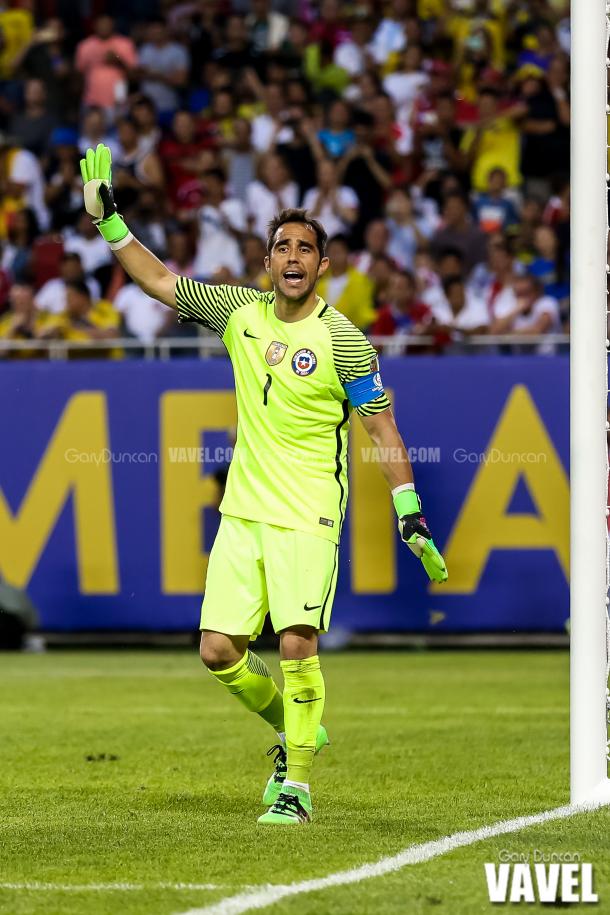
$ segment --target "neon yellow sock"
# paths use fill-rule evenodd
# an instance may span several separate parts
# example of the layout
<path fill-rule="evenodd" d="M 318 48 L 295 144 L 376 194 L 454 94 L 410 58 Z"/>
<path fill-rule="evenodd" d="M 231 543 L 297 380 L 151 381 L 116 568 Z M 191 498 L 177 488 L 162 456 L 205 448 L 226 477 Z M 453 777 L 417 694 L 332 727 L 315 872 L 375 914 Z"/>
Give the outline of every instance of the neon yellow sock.
<path fill-rule="evenodd" d="M 325 688 L 318 655 L 302 660 L 286 660 L 280 662 L 284 675 L 284 691 L 283 695 L 287 753 L 287 780 L 296 782 L 308 783 L 315 752 L 317 732 L 321 721 L 325 699 Z"/>
<path fill-rule="evenodd" d="M 265 662 L 252 652 L 248 650 L 242 658 L 233 667 L 218 671 L 209 670 L 211 674 L 227 687 L 247 709 L 256 713 L 272 726 L 276 731 L 284 732 L 284 710 L 282 696 L 275 683 Z"/>

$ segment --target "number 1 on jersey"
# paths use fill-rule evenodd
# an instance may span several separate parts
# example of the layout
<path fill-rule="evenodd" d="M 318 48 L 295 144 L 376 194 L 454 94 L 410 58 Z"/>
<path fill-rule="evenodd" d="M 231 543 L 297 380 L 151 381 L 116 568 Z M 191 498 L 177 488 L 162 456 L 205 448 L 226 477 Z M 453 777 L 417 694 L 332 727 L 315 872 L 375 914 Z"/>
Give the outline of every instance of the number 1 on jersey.
<path fill-rule="evenodd" d="M 267 380 L 263 389 L 263 403 L 265 406 L 267 405 L 268 393 L 272 383 L 272 376 L 268 373 L 266 373 Z"/>

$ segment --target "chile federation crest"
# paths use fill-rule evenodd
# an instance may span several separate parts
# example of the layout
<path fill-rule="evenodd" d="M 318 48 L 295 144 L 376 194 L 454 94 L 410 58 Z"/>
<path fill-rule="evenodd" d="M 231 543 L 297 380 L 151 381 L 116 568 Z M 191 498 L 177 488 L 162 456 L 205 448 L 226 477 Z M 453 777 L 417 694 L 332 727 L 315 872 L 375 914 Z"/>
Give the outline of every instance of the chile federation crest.
<path fill-rule="evenodd" d="M 292 368 L 296 375 L 303 377 L 310 375 L 315 371 L 317 364 L 317 359 L 313 351 L 305 348 L 297 351 L 292 358 Z"/>

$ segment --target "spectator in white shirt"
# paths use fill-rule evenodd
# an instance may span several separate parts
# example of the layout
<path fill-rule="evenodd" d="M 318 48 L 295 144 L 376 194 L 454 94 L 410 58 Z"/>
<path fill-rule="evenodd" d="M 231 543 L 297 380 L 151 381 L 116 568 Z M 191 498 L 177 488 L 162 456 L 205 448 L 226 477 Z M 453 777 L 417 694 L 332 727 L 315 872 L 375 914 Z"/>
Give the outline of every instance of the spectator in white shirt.
<path fill-rule="evenodd" d="M 131 105 L 130 114 L 138 128 L 138 144 L 139 150 L 143 156 L 149 152 L 156 150 L 161 138 L 161 131 L 158 125 L 158 117 L 156 108 L 152 100 L 142 94 L 135 97 Z"/>
<path fill-rule="evenodd" d="M 112 261 L 112 253 L 108 245 L 99 233 L 88 214 L 84 209 L 78 219 L 75 231 L 67 229 L 64 241 L 64 251 L 77 253 L 80 257 L 85 275 L 89 277 L 101 268 L 111 265 Z"/>
<path fill-rule="evenodd" d="M 417 249 L 426 245 L 428 239 L 432 233 L 427 222 L 415 215 L 414 206 L 410 196 L 406 190 L 397 189 L 390 196 L 386 205 L 387 225 L 390 235 L 387 253 L 403 269 L 412 270 Z"/>
<path fill-rule="evenodd" d="M 338 184 L 338 172 L 335 163 L 327 159 L 321 159 L 318 164 L 317 175 L 317 186 L 308 190 L 305 194 L 303 200 L 303 207 L 309 211 L 313 217 L 320 221 L 326 231 L 329 238 L 341 234 L 348 235 L 358 216 L 359 200 L 354 190 L 350 187 Z"/>
<path fill-rule="evenodd" d="M 123 317 L 125 327 L 129 334 L 146 344 L 151 344 L 165 327 L 168 309 L 164 305 L 148 296 L 136 283 L 128 283 L 121 288 L 115 298 L 114 307 Z"/>
<path fill-rule="evenodd" d="M 222 155 L 227 172 L 229 186 L 232 194 L 240 199 L 245 199 L 248 185 L 255 180 L 255 164 L 257 156 L 252 143 L 252 124 L 245 118 L 235 118 L 233 122 L 233 137 L 225 139 Z"/>
<path fill-rule="evenodd" d="M 512 334 L 524 337 L 528 337 L 560 332 L 560 314 L 557 300 L 544 294 L 542 285 L 537 277 L 527 274 L 515 277 L 512 286 L 513 296 L 507 295 L 502 302 L 496 305 L 494 320 L 491 327 L 491 334 Z M 538 353 L 550 353 L 554 351 L 554 346 L 543 343 L 536 348 Z"/>
<path fill-rule="evenodd" d="M 259 168 L 260 180 L 255 180 L 248 185 L 246 192 L 247 209 L 252 231 L 261 238 L 266 239 L 268 224 L 277 213 L 286 208 L 295 208 L 298 203 L 299 193 L 297 184 L 291 177 L 290 173 L 282 157 L 273 153 L 262 157 Z M 241 273 L 241 267 L 237 273 Z"/>
<path fill-rule="evenodd" d="M 264 54 L 277 51 L 288 36 L 289 26 L 289 19 L 280 12 L 270 10 L 269 0 L 250 0 L 248 6 L 251 11 L 246 18 L 246 24 L 255 52 Z"/>
<path fill-rule="evenodd" d="M 252 144 L 257 153 L 267 153 L 275 143 L 289 141 L 292 136 L 292 132 L 289 128 L 285 138 L 279 138 L 280 133 L 285 126 L 281 116 L 285 109 L 285 96 L 283 88 L 279 83 L 270 83 L 262 89 L 265 105 L 265 112 L 255 117 L 252 122 Z"/>
<path fill-rule="evenodd" d="M 52 278 L 45 282 L 36 294 L 34 300 L 37 309 L 52 314 L 59 314 L 65 311 L 67 306 L 67 284 L 73 282 L 85 282 L 90 292 L 92 301 L 98 301 L 101 297 L 101 291 L 99 283 L 92 277 L 86 278 L 83 269 L 80 256 L 75 252 L 64 252 L 60 264 L 60 276 Z"/>
<path fill-rule="evenodd" d="M 154 102 L 158 112 L 162 114 L 175 111 L 179 104 L 179 91 L 186 86 L 190 64 L 190 55 L 183 45 L 170 40 L 167 24 L 161 17 L 150 22 L 147 31 L 147 41 L 142 46 L 139 53 L 139 74 L 142 79 L 141 91 Z"/>
<path fill-rule="evenodd" d="M 212 168 L 204 172 L 202 179 L 204 202 L 198 213 L 199 235 L 193 270 L 197 278 L 210 279 L 223 267 L 230 269 L 232 273 L 239 275 L 243 268 L 243 260 L 238 242 L 247 230 L 247 216 L 244 203 L 236 198 L 226 198 L 226 178 L 222 169 Z"/>
<path fill-rule="evenodd" d="M 514 302 L 513 282 L 516 274 L 521 274 L 525 271 L 524 264 L 515 261 L 510 245 L 501 233 L 496 233 L 489 237 L 488 248 L 488 257 L 486 263 L 478 265 L 473 271 L 470 277 L 469 286 L 485 300 L 492 321 L 498 309 L 503 310 L 505 301 Z"/>
<path fill-rule="evenodd" d="M 379 65 L 385 64 L 391 53 L 401 51 L 406 47 L 409 36 L 414 27 L 413 22 L 417 25 L 417 20 L 412 15 L 413 5 L 410 0 L 392 0 L 391 7 L 387 16 L 381 20 L 376 30 L 371 43 L 372 50 L 375 61 Z"/>
<path fill-rule="evenodd" d="M 40 230 L 44 232 L 49 228 L 50 220 L 50 215 L 44 201 L 44 181 L 42 171 L 37 158 L 29 151 L 13 145 L 12 139 L 0 131 L 0 173 L 3 177 L 3 195 L 6 200 L 12 198 L 20 203 L 20 208 L 26 207 L 32 210 L 35 214 Z"/>
<path fill-rule="evenodd" d="M 452 341 L 457 341 L 468 335 L 481 334 L 487 332 L 489 325 L 489 318 L 486 306 L 483 300 L 468 290 L 462 277 L 457 275 L 444 278 L 443 283 L 444 299 L 437 299 L 433 306 L 433 315 L 438 331 L 446 333 Z"/>
<path fill-rule="evenodd" d="M 370 46 L 374 21 L 366 9 L 355 7 L 350 23 L 350 38 L 346 41 L 339 43 L 334 52 L 334 64 L 347 72 L 353 79 L 363 74 L 372 58 Z"/>
<path fill-rule="evenodd" d="M 402 123 L 408 123 L 411 117 L 414 102 L 419 94 L 429 81 L 429 76 L 422 70 L 423 60 L 422 48 L 416 44 L 412 44 L 402 54 L 402 65 L 400 69 L 386 76 L 383 81 L 383 89 L 392 99 L 394 103 L 398 121 Z"/>

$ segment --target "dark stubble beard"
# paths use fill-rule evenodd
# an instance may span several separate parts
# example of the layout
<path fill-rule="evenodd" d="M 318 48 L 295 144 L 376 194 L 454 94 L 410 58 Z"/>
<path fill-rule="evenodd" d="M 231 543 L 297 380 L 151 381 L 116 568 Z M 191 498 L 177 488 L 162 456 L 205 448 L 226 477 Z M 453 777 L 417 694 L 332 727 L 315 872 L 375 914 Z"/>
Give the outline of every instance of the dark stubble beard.
<path fill-rule="evenodd" d="M 306 289 L 304 293 L 297 297 L 288 296 L 280 289 L 278 283 L 278 288 L 274 290 L 276 293 L 276 297 L 279 289 L 281 295 L 288 301 L 292 303 L 299 304 L 305 302 L 315 288 L 317 284 L 317 276 L 310 285 Z"/>

